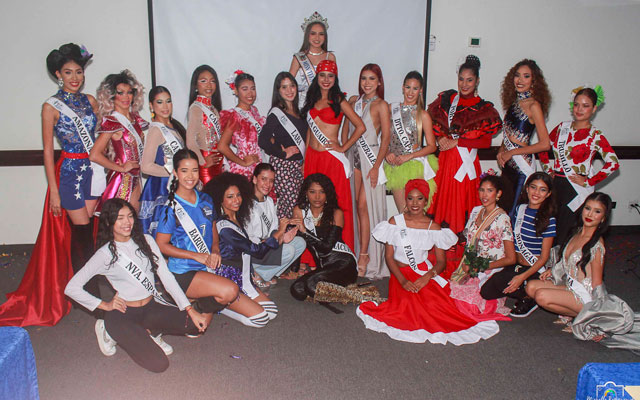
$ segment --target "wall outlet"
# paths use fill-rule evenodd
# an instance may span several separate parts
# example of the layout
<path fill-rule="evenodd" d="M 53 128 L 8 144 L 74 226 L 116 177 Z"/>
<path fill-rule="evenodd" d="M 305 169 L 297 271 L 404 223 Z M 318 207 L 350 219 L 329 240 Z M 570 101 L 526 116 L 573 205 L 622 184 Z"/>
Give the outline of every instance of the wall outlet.
<path fill-rule="evenodd" d="M 633 211 L 635 209 L 639 211 L 640 211 L 640 210 L 636 209 L 636 207 L 640 207 L 640 200 L 637 199 L 629 201 L 628 205 L 628 209 L 629 211 Z"/>

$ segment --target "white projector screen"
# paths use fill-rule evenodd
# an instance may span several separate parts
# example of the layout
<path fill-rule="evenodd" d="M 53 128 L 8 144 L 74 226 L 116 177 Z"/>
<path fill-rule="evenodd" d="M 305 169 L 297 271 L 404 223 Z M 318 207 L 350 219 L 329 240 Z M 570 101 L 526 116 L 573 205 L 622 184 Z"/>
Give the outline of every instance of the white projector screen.
<path fill-rule="evenodd" d="M 256 104 L 261 114 L 266 115 L 270 109 L 274 77 L 279 71 L 289 71 L 293 53 L 298 52 L 304 35 L 299 25 L 316 10 L 328 20 L 328 47 L 336 55 L 341 89 L 350 95 L 357 94 L 357 81 L 360 70 L 366 63 L 378 63 L 382 69 L 385 82 L 385 97 L 387 101 L 402 101 L 401 84 L 405 74 L 412 69 L 422 72 L 425 40 L 426 0 L 405 0 L 394 2 L 386 0 L 325 0 L 321 2 L 301 0 L 255 1 L 199 0 L 180 1 L 168 0 L 152 0 L 156 84 L 166 86 L 173 94 L 174 118 L 185 123 L 190 79 L 193 69 L 202 64 L 208 64 L 216 70 L 219 77 L 223 108 L 227 109 L 236 106 L 236 100 L 224 82 L 236 69 L 242 69 L 255 77 L 258 96 Z"/>

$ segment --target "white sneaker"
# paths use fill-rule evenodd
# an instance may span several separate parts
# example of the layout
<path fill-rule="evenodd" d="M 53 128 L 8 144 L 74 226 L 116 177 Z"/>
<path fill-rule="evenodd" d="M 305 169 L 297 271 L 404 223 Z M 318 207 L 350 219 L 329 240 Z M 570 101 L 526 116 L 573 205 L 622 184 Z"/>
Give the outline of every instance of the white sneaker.
<path fill-rule="evenodd" d="M 172 354 L 174 350 L 172 346 L 165 342 L 162 338 L 162 334 L 160 334 L 156 336 L 155 337 L 151 335 L 150 336 L 154 341 L 163 351 L 167 356 Z"/>
<path fill-rule="evenodd" d="M 106 356 L 113 356 L 116 352 L 116 348 L 117 342 L 110 337 L 105 328 L 104 319 L 97 319 L 95 326 L 95 331 L 100 350 Z"/>

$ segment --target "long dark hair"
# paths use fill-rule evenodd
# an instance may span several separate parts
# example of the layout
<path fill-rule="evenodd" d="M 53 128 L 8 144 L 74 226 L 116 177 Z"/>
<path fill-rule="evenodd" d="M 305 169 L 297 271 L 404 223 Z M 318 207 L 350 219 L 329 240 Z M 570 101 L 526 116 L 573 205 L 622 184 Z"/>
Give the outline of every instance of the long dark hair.
<path fill-rule="evenodd" d="M 155 86 L 150 90 L 149 95 L 149 101 L 151 104 L 155 100 L 156 96 L 163 93 L 167 93 L 171 98 L 171 93 L 166 87 L 162 86 Z M 184 143 L 186 143 L 186 130 L 182 124 L 171 116 L 170 117 L 170 122 L 175 129 L 179 134 L 183 140 Z"/>
<path fill-rule="evenodd" d="M 512 205 L 506 203 L 505 188 L 505 184 L 503 179 L 501 176 L 491 175 L 486 175 L 481 178 L 478 184 L 478 191 L 484 182 L 488 182 L 498 191 L 502 191 L 502 196 L 496 199 L 496 203 L 498 207 L 502 208 L 504 210 Z"/>
<path fill-rule="evenodd" d="M 591 249 L 607 232 L 610 224 L 612 205 L 612 201 L 609 195 L 601 192 L 594 192 L 588 196 L 580 208 L 576 211 L 576 225 L 568 236 L 562 248 L 562 253 L 572 237 L 579 233 L 582 229 L 584 223 L 582 217 L 583 210 L 587 202 L 592 201 L 600 202 L 605 207 L 605 214 L 604 218 L 598 226 L 590 239 L 585 244 L 582 248 L 582 255 L 580 260 L 577 264 L 586 275 L 585 267 L 591 260 Z"/>
<path fill-rule="evenodd" d="M 120 210 L 126 207 L 133 213 L 134 222 L 131 233 L 131 238 L 138 247 L 136 253 L 142 258 L 147 258 L 151 264 L 153 272 L 156 272 L 158 267 L 157 262 L 158 258 L 151 249 L 144 236 L 141 223 L 138 218 L 136 211 L 130 203 L 120 198 L 113 198 L 108 200 L 103 204 L 99 220 L 99 226 L 96 244 L 97 249 L 107 244 L 112 256 L 109 266 L 112 266 L 118 259 L 118 254 L 114 238 L 113 229 L 118 217 Z"/>
<path fill-rule="evenodd" d="M 199 160 L 195 152 L 187 148 L 184 148 L 179 150 L 174 154 L 173 158 L 173 162 L 174 172 L 178 170 L 181 162 L 186 159 L 192 159 L 199 163 Z M 170 206 L 165 209 L 165 221 L 168 216 L 169 208 L 174 209 L 175 207 L 175 194 L 178 187 L 178 180 L 175 174 L 174 174 L 170 185 L 168 197 L 168 205 Z"/>
<path fill-rule="evenodd" d="M 525 190 L 522 191 L 518 200 L 518 204 L 524 204 L 529 202 L 528 194 L 527 194 L 526 189 L 533 181 L 540 180 L 546 185 L 550 193 L 550 195 L 543 201 L 538 210 L 535 217 L 535 224 L 536 236 L 540 237 L 549 224 L 550 218 L 555 215 L 556 211 L 555 191 L 553 189 L 552 178 L 546 172 L 535 172 L 527 179 L 524 186 Z"/>
<path fill-rule="evenodd" d="M 326 26 L 320 22 L 316 22 L 308 25 L 307 26 L 304 31 L 304 35 L 303 42 L 299 51 L 305 53 L 309 50 L 310 46 L 309 35 L 310 37 L 311 28 L 316 25 L 322 26 L 324 31 L 325 39 L 321 47 L 326 53 L 328 50 L 328 35 Z"/>
<path fill-rule="evenodd" d="M 311 207 L 307 196 L 307 192 L 313 182 L 321 186 L 325 193 L 326 197 L 326 203 L 323 209 L 323 214 L 319 224 L 322 226 L 326 226 L 333 225 L 335 210 L 339 209 L 336 191 L 332 182 L 329 177 L 321 173 L 315 173 L 306 177 L 302 183 L 296 205 L 302 210 L 307 210 Z"/>
<path fill-rule="evenodd" d="M 253 203 L 251 200 L 254 196 L 253 186 L 245 176 L 229 172 L 224 172 L 215 177 L 205 185 L 203 192 L 211 196 L 218 215 L 222 218 L 226 218 L 222 205 L 224 198 L 224 193 L 232 186 L 236 186 L 239 190 L 242 197 L 242 201 L 240 208 L 236 214 L 236 218 L 240 226 L 244 228 L 249 219 Z"/>
<path fill-rule="evenodd" d="M 299 101 L 299 97 L 297 89 L 298 85 L 293 75 L 286 71 L 282 71 L 276 75 L 274 82 L 273 88 L 272 101 L 272 108 L 276 107 L 284 111 L 286 110 L 286 103 L 285 99 L 281 96 L 279 91 L 281 87 L 283 79 L 288 79 L 295 85 L 296 89 L 296 94 L 293 100 L 293 109 L 296 114 L 300 114 L 299 106 L 298 105 Z"/>
<path fill-rule="evenodd" d="M 335 83 L 329 90 L 328 97 L 329 105 L 334 112 L 334 116 L 337 118 L 341 111 L 341 102 L 345 99 L 345 95 L 340 88 L 339 83 L 338 75 L 335 73 Z M 316 102 L 320 100 L 322 96 L 320 87 L 318 83 L 318 73 L 313 80 L 308 90 L 304 105 L 300 115 L 305 117 L 309 110 L 314 107 Z"/>
<path fill-rule="evenodd" d="M 197 82 L 201 73 L 205 71 L 210 72 L 213 76 L 216 82 L 216 89 L 211 98 L 211 103 L 219 112 L 222 108 L 221 101 L 220 86 L 221 84 L 218 78 L 217 72 L 211 66 L 207 65 L 201 65 L 195 69 L 192 75 L 190 84 L 189 101 L 189 106 L 194 102 L 197 96 Z"/>

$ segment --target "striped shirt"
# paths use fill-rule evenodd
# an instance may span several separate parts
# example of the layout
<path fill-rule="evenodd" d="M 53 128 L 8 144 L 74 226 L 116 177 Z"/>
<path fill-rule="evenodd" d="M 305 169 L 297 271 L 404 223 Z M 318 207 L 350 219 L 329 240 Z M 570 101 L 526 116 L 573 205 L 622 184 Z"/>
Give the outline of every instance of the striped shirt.
<path fill-rule="evenodd" d="M 522 240 L 525 246 L 534 256 L 539 257 L 542 249 L 542 242 L 544 238 L 556 236 L 556 220 L 554 217 L 550 217 L 548 225 L 540 237 L 536 236 L 535 221 L 535 217 L 539 209 L 532 209 L 527 206 L 525 213 L 524 220 L 521 229 Z M 521 252 L 516 241 L 514 241 L 515 243 L 516 252 Z M 515 217 L 512 223 L 514 230 L 515 235 Z"/>

